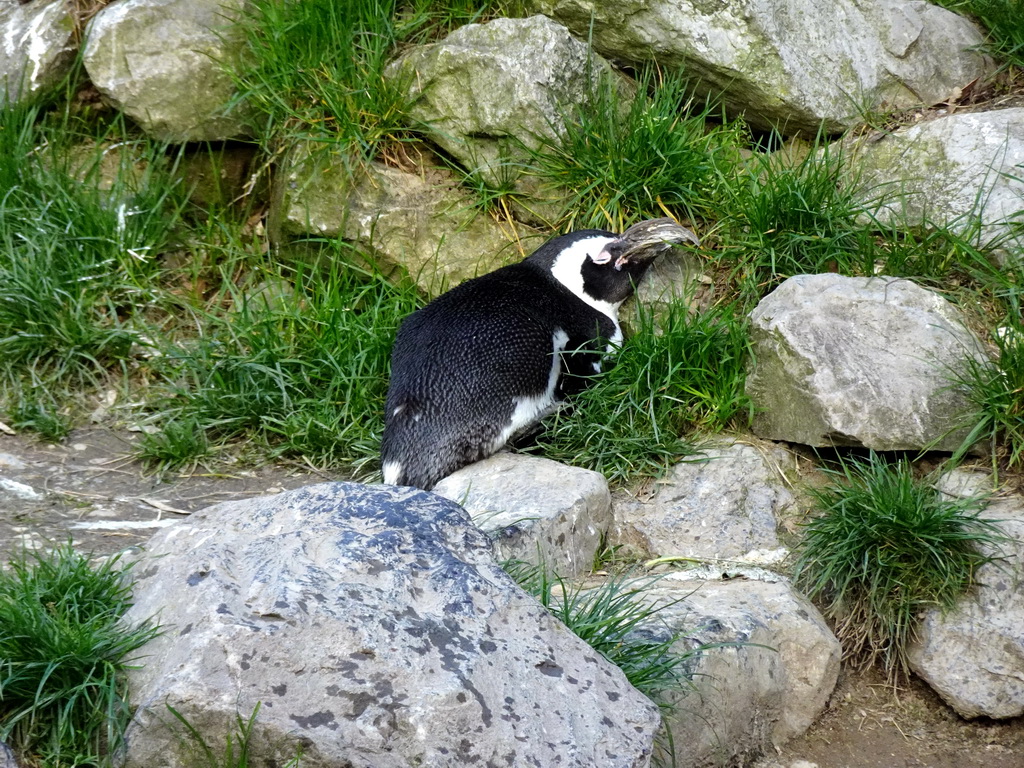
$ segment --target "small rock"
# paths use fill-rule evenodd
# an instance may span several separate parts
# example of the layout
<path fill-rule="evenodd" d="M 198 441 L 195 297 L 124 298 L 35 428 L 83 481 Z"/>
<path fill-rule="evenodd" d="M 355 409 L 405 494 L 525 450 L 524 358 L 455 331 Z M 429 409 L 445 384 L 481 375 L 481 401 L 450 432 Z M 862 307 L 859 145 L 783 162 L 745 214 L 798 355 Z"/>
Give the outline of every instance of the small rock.
<path fill-rule="evenodd" d="M 749 759 L 804 733 L 824 708 L 838 680 L 841 646 L 818 611 L 781 576 L 770 582 L 736 578 L 720 581 L 694 582 L 682 573 L 665 576 L 650 589 L 647 597 L 660 604 L 682 597 L 681 601 L 666 607 L 657 615 L 673 630 L 685 635 L 676 645 L 677 650 L 688 651 L 705 644 L 693 667 L 695 690 L 679 695 L 677 702 L 679 715 L 670 721 L 680 768 L 747 764 Z"/>
<path fill-rule="evenodd" d="M 29 485 L 7 478 L 0 478 L 0 492 L 5 492 L 9 495 L 25 500 L 40 500 L 46 497 L 44 495 L 36 491 Z"/>
<path fill-rule="evenodd" d="M 647 502 L 616 498 L 613 507 L 614 523 L 609 543 L 623 545 L 647 557 L 680 556 L 707 558 L 743 559 L 749 552 L 763 562 L 767 552 L 780 549 L 776 532 L 777 516 L 794 503 L 793 495 L 784 487 L 778 468 L 786 463 L 789 456 L 783 449 L 772 446 L 761 448 L 736 441 L 725 441 L 706 449 L 702 456 L 676 465 L 658 486 L 655 496 Z"/>
<path fill-rule="evenodd" d="M 4 453 L 0 453 L 0 468 L 7 469 L 24 469 L 28 466 L 20 459 L 10 454 Z"/>
<path fill-rule="evenodd" d="M 459 503 L 473 516 L 473 522 L 493 539 L 500 558 L 521 560 L 536 564 L 543 564 L 564 578 L 575 578 L 589 573 L 605 532 L 611 521 L 609 488 L 606 479 L 599 473 L 566 465 L 538 457 L 502 452 L 458 471 L 436 484 L 433 492 Z"/>

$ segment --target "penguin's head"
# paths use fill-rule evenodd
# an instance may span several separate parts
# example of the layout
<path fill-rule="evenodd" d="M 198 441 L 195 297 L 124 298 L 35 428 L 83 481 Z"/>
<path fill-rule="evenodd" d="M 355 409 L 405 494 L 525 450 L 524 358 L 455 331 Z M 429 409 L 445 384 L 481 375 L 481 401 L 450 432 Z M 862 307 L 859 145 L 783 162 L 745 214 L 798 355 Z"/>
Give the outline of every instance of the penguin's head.
<path fill-rule="evenodd" d="M 613 314 L 621 303 L 633 293 L 637 284 L 655 259 L 675 246 L 688 242 L 699 245 L 699 240 L 692 231 L 667 218 L 638 222 L 620 235 L 600 230 L 586 230 L 557 238 L 538 250 L 530 259 L 548 267 L 555 278 L 585 302 L 608 314 Z"/>
<path fill-rule="evenodd" d="M 693 232 L 668 218 L 660 218 L 637 223 L 609 242 L 595 255 L 585 260 L 581 267 L 584 290 L 590 295 L 613 304 L 619 304 L 631 295 L 639 281 L 657 257 L 686 242 L 699 245 L 699 240 Z"/>

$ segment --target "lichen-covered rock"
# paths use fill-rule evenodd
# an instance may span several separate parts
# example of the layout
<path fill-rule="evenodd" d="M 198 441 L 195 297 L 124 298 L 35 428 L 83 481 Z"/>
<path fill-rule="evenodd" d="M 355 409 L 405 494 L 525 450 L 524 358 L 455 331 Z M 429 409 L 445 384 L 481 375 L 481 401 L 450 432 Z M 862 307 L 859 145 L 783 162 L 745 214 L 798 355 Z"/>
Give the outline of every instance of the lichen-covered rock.
<path fill-rule="evenodd" d="M 16 103 L 58 83 L 69 71 L 77 46 L 74 36 L 75 25 L 69 5 L 62 1 L 38 0 L 30 3 L 8 2 L 0 8 L 0 106 L 7 102 Z"/>
<path fill-rule="evenodd" d="M 125 617 L 131 623 L 157 614 L 166 632 L 142 649 L 143 666 L 131 672 L 130 691 L 136 714 L 127 732 L 127 768 L 165 768 L 181 765 L 188 746 L 166 707 L 174 707 L 214 746 L 262 701 L 251 739 L 252 761 L 285 760 L 301 743 L 306 768 L 501 765 L 647 767 L 659 717 L 656 707 L 629 685 L 621 671 L 603 659 L 518 588 L 494 562 L 488 541 L 459 506 L 436 495 L 411 489 L 338 483 L 303 488 L 276 496 L 216 505 L 153 537 L 136 569 L 135 604 Z"/>
<path fill-rule="evenodd" d="M 787 134 L 799 131 L 814 135 L 824 122 L 825 130 L 836 131 L 860 121 L 864 110 L 935 103 L 945 100 L 955 90 L 991 70 L 991 63 L 973 49 L 983 42 L 983 36 L 971 22 L 924 0 L 831 0 L 745 0 L 729 2 L 702 0 L 627 0 L 611 3 L 594 0 L 530 0 L 528 7 L 558 20 L 612 61 L 636 62 L 651 61 L 685 72 L 698 92 L 721 97 L 728 110 L 761 128 L 778 128 Z"/>
<path fill-rule="evenodd" d="M 433 488 L 433 492 L 459 503 L 471 514 L 475 524 L 492 538 L 500 559 L 519 560 L 545 566 L 562 577 L 572 579 L 589 574 L 611 520 L 611 503 L 607 480 L 599 473 L 538 457 L 503 452 L 466 467 L 443 479 Z"/>
<path fill-rule="evenodd" d="M 107 101 L 136 121 L 150 137 L 171 142 L 214 141 L 248 135 L 243 109 L 227 109 L 234 94 L 234 83 L 226 68 L 241 52 L 243 41 L 232 21 L 247 0 L 121 0 L 102 9 L 89 25 L 83 60 L 92 81 Z"/>
<path fill-rule="evenodd" d="M 847 160 L 861 197 L 868 205 L 874 200 L 884 204 L 871 207 L 881 221 L 908 221 L 912 226 L 924 223 L 949 226 L 955 230 L 969 229 L 980 217 L 983 240 L 999 239 L 1024 223 L 1024 120 L 1024 107 L 994 111 L 954 114 L 866 138 L 851 145 Z"/>
<path fill-rule="evenodd" d="M 977 338 L 966 328 L 961 313 L 943 297 L 906 279 L 844 277 L 834 274 L 792 276 L 762 300 L 751 314 L 751 343 L 755 362 L 745 387 L 755 409 L 753 432 L 762 437 L 817 446 L 861 446 L 877 450 L 918 450 L 926 447 L 951 451 L 960 447 L 969 430 L 969 403 L 954 381 L 968 354 L 981 362 L 987 359 Z"/>
<path fill-rule="evenodd" d="M 977 586 L 961 599 L 955 609 L 946 613 L 936 609 L 926 611 L 915 640 L 909 647 L 908 657 L 912 670 L 923 679 L 962 717 L 1012 718 L 1024 714 L 1024 499 L 1017 494 L 995 499 L 984 511 L 984 517 L 999 521 L 998 526 L 1007 539 L 991 552 L 1006 558 L 981 566 L 976 575 Z M 949 492 L 966 473 L 958 472 L 959 477 L 948 478 L 941 488 Z"/>
<path fill-rule="evenodd" d="M 687 651 L 703 644 L 709 646 L 697 656 L 693 668 L 695 689 L 677 696 L 677 715 L 670 720 L 679 768 L 746 765 L 750 759 L 804 733 L 823 710 L 835 686 L 840 668 L 841 646 L 818 611 L 782 577 L 765 571 L 748 570 L 746 578 L 719 570 L 720 581 L 691 577 L 686 571 L 664 577 L 647 593 L 651 602 L 664 604 L 683 598 L 658 614 L 672 631 L 681 631 L 685 639 L 677 640 L 676 651 Z"/>
<path fill-rule="evenodd" d="M 318 237 L 339 237 L 351 243 L 385 276 L 411 278 L 429 297 L 437 295 L 463 281 L 521 259 L 541 243 L 538 234 L 523 226 L 499 222 L 478 210 L 473 201 L 449 174 L 434 169 L 424 176 L 373 162 L 352 177 L 345 171 L 345 160 L 326 153 L 312 154 L 308 148 L 299 145 L 276 177 L 269 219 L 270 235 L 278 245 L 286 245 L 291 238 Z"/>
<path fill-rule="evenodd" d="M 494 185 L 517 177 L 525 154 L 520 145 L 538 148 L 542 138 L 557 139 L 573 109 L 587 101 L 602 77 L 612 72 L 608 63 L 560 24 L 542 15 L 524 19 L 500 18 L 484 24 L 470 24 L 456 30 L 440 42 L 412 48 L 389 68 L 389 76 L 405 84 L 413 100 L 407 115 L 439 146 Z"/>
<path fill-rule="evenodd" d="M 628 498 L 616 499 L 613 509 L 614 523 L 609 541 L 646 557 L 674 556 L 739 559 L 759 550 L 763 553 L 781 548 L 776 534 L 777 516 L 795 502 L 792 494 L 786 489 L 778 468 L 787 460 L 784 449 L 767 446 L 757 447 L 734 440 L 708 448 L 694 460 L 679 463 L 658 483 L 655 495 L 645 502 Z"/>

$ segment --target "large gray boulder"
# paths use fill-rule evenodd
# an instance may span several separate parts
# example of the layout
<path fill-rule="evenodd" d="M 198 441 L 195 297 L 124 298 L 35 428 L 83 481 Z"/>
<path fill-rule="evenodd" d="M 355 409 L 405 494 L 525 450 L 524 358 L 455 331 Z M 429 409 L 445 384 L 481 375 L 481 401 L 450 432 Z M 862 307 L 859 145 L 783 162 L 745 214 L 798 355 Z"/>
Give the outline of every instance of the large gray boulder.
<path fill-rule="evenodd" d="M 502 452 L 466 467 L 443 479 L 433 488 L 434 492 L 460 504 L 471 514 L 474 523 L 492 538 L 499 557 L 504 560 L 519 560 L 544 566 L 564 578 L 575 579 L 589 574 L 611 521 L 611 501 L 607 480 L 600 473 L 563 464 L 539 457 Z"/>
<path fill-rule="evenodd" d="M 77 46 L 74 36 L 75 25 L 70 6 L 61 0 L 40 0 L 23 4 L 6 0 L 0 7 L 0 107 L 6 102 L 20 102 L 59 82 L 69 72 Z"/>
<path fill-rule="evenodd" d="M 755 409 L 753 432 L 762 437 L 814 446 L 861 446 L 877 450 L 957 450 L 967 435 L 970 408 L 962 391 L 953 384 L 955 373 L 962 370 L 966 355 L 986 361 L 980 342 L 966 327 L 961 313 L 944 298 L 905 279 L 844 277 L 833 273 L 791 277 L 761 301 L 751 314 L 751 342 L 755 363 L 745 386 Z"/>
<path fill-rule="evenodd" d="M 849 146 L 848 165 L 859 195 L 881 221 L 906 221 L 912 225 L 929 224 L 949 226 L 958 231 L 969 230 L 978 217 L 982 223 L 981 238 L 987 242 L 1012 233 L 1014 221 L 1020 227 L 1024 220 L 1024 107 L 992 111 L 953 114 L 866 138 Z"/>
<path fill-rule="evenodd" d="M 274 496 L 216 505 L 153 537 L 136 569 L 135 604 L 125 617 L 129 623 L 156 615 L 166 631 L 141 650 L 145 664 L 130 673 L 131 704 L 138 709 L 127 733 L 127 768 L 167 768 L 183 764 L 188 741 L 174 731 L 168 705 L 183 715 L 213 745 L 223 744 L 239 713 L 245 718 L 262 702 L 251 740 L 252 761 L 284 760 L 302 744 L 304 768 L 500 765 L 647 767 L 659 718 L 656 706 L 630 686 L 621 671 L 602 658 L 517 587 L 494 562 L 489 544 L 458 504 L 415 489 L 338 483 L 312 486 Z"/>
<path fill-rule="evenodd" d="M 478 171 L 484 179 L 495 185 L 516 178 L 526 156 L 519 144 L 538 149 L 542 139 L 557 140 L 571 111 L 589 99 L 601 78 L 612 72 L 608 63 L 563 26 L 541 15 L 525 19 L 499 18 L 484 24 L 472 24 L 459 28 L 442 41 L 410 49 L 388 69 L 389 76 L 405 83 L 413 100 L 408 113 L 435 143 L 461 162 L 466 169 Z"/>
<path fill-rule="evenodd" d="M 473 201 L 452 176 L 436 168 L 423 175 L 373 162 L 349 174 L 345 158 L 299 145 L 284 162 L 276 178 L 268 220 L 271 238 L 280 246 L 286 246 L 291 240 L 312 237 L 339 237 L 351 243 L 387 277 L 412 279 L 428 296 L 434 296 L 468 279 L 521 259 L 541 243 L 532 230 L 479 213 Z"/>
<path fill-rule="evenodd" d="M 1005 558 L 982 566 L 976 574 L 977 586 L 961 599 L 955 608 L 946 614 L 936 608 L 926 612 L 916 639 L 909 648 L 908 658 L 912 670 L 922 678 L 962 717 L 1012 718 L 1024 714 L 1024 496 L 1009 495 L 994 500 L 984 511 L 984 517 L 999 521 L 998 527 L 1007 540 L 989 552 Z M 954 495 L 978 495 L 991 480 L 984 474 L 981 481 L 962 471 L 947 477 L 941 488 Z"/>
<path fill-rule="evenodd" d="M 247 0 L 121 0 L 102 8 L 88 27 L 83 62 L 92 81 L 106 100 L 136 121 L 150 137 L 171 142 L 216 141 L 247 135 L 244 110 L 227 110 L 236 89 L 226 68 L 241 54 L 243 40 L 233 21 Z"/>
<path fill-rule="evenodd" d="M 656 486 L 657 490 L 650 499 L 617 498 L 613 507 L 614 523 L 608 543 L 626 547 L 628 551 L 646 558 L 670 556 L 716 559 L 762 558 L 781 548 L 776 533 L 778 516 L 795 503 L 779 468 L 787 463 L 788 452 L 770 445 L 754 445 L 732 440 L 708 447 L 695 459 L 677 464 Z"/>
<path fill-rule="evenodd" d="M 760 128 L 778 128 L 787 134 L 800 131 L 813 135 L 823 123 L 827 131 L 837 131 L 860 122 L 865 111 L 944 101 L 956 89 L 989 72 L 992 64 L 972 49 L 985 40 L 979 30 L 967 20 L 924 0 L 745 0 L 730 2 L 699 0 L 627 0 L 611 3 L 594 0 L 530 0 L 528 7 L 558 20 L 583 39 L 592 39 L 594 47 L 610 60 L 635 63 L 649 60 L 686 73 L 696 91 L 722 97 L 727 108 Z"/>
<path fill-rule="evenodd" d="M 743 574 L 730 572 L 726 581 L 707 580 L 707 571 L 692 579 L 687 572 L 666 576 L 649 591 L 648 598 L 660 605 L 684 598 L 658 613 L 672 630 L 683 632 L 685 639 L 677 641 L 676 649 L 682 652 L 706 644 L 692 668 L 695 689 L 676 697 L 677 714 L 669 721 L 676 747 L 677 768 L 700 768 L 745 765 L 756 756 L 804 733 L 824 708 L 837 683 L 842 648 L 817 610 L 782 577 L 752 568 Z"/>

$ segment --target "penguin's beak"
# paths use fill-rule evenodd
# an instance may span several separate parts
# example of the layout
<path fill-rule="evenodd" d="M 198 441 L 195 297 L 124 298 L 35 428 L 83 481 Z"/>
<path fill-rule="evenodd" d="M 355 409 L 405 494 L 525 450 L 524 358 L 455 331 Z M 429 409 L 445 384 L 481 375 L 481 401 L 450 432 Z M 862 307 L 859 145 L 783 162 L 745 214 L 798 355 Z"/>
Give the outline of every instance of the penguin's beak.
<path fill-rule="evenodd" d="M 649 262 L 676 246 L 689 242 L 695 245 L 701 244 L 699 238 L 689 229 L 668 218 L 660 218 L 640 222 L 630 227 L 614 241 L 606 246 L 601 255 L 600 262 L 614 260 L 614 268 L 619 272 L 628 264 L 641 264 Z"/>

